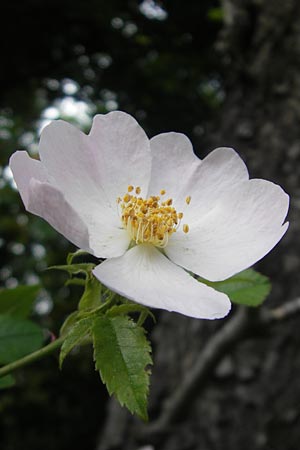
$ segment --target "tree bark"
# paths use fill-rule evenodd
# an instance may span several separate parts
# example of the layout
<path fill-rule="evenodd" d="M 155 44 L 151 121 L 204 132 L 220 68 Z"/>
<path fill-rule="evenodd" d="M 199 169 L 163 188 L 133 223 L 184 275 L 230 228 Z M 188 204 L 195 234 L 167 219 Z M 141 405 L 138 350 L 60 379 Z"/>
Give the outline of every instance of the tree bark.
<path fill-rule="evenodd" d="M 257 327 L 257 311 L 237 310 L 223 322 L 198 321 L 174 314 L 161 313 L 152 337 L 154 344 L 154 366 L 151 384 L 150 409 L 151 422 L 146 426 L 117 405 L 112 399 L 109 403 L 107 418 L 100 435 L 98 450 L 154 450 L 186 450 L 190 449 L 213 450 L 251 450 L 267 449 L 278 450 L 296 450 L 299 446 L 299 429 L 297 422 L 299 415 L 300 386 L 298 380 L 300 367 L 298 321 L 296 317 L 272 327 L 266 325 Z M 290 229 L 281 243 L 260 265 L 259 269 L 271 277 L 274 287 L 267 307 L 273 307 L 299 296 L 300 237 L 299 224 L 300 192 L 299 188 L 300 160 L 300 6 L 299 0 L 223 0 L 224 26 L 216 44 L 223 66 L 225 100 L 220 115 L 214 122 L 207 125 L 211 136 L 206 143 L 208 148 L 219 146 L 231 146 L 240 152 L 250 169 L 250 177 L 261 177 L 281 184 L 291 196 Z M 182 390 L 200 365 L 205 364 L 204 375 L 198 377 L 190 390 Z"/>

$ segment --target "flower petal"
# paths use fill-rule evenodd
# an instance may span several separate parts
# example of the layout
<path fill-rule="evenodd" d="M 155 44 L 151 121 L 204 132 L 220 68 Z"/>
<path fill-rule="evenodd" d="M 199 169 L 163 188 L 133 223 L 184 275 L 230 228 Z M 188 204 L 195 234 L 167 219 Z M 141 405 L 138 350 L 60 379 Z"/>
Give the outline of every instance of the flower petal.
<path fill-rule="evenodd" d="M 27 210 L 43 218 L 55 229 L 78 247 L 92 253 L 91 249 L 89 247 L 89 236 L 87 227 L 78 215 L 66 200 L 61 192 L 55 187 L 46 182 L 41 182 L 33 178 L 29 182 Z"/>
<path fill-rule="evenodd" d="M 233 190 L 237 190 L 240 183 L 250 179 L 247 168 L 240 156 L 231 148 L 222 147 L 216 149 L 203 159 L 199 168 L 188 181 L 187 186 L 187 195 L 191 196 L 191 203 L 183 209 L 184 215 L 183 221 L 191 226 L 192 224 L 200 222 L 205 214 L 210 214 L 212 209 L 222 202 L 222 197 L 225 192 Z"/>
<path fill-rule="evenodd" d="M 138 124 L 130 115 L 120 112 L 113 112 L 106 115 L 99 115 L 95 116 L 90 134 L 86 135 L 71 125 L 61 120 L 55 121 L 43 129 L 40 144 L 40 154 L 42 163 L 46 167 L 51 184 L 57 186 L 65 198 L 86 224 L 89 230 L 90 240 L 90 246 L 93 250 L 95 255 L 101 257 L 111 257 L 120 256 L 128 247 L 130 239 L 127 233 L 123 230 L 117 207 L 117 198 L 126 193 L 129 184 L 138 185 L 147 192 L 150 177 L 151 163 L 150 146 L 148 138 Z"/>
<path fill-rule="evenodd" d="M 27 209 L 28 204 L 29 188 L 29 181 L 33 178 L 42 182 L 46 182 L 48 181 L 46 172 L 43 167 L 40 161 L 30 158 L 26 151 L 17 151 L 11 156 L 9 164 L 11 169 L 20 194 L 24 204 Z"/>
<path fill-rule="evenodd" d="M 114 111 L 105 115 L 96 115 L 94 119 L 92 128 L 88 138 L 91 145 L 91 149 L 95 165 L 100 176 L 101 184 L 110 203 L 112 208 L 115 208 L 117 197 L 124 195 L 127 191 L 128 185 L 138 186 L 142 189 L 141 196 L 147 193 L 151 170 L 151 157 L 149 140 L 144 131 L 133 117 L 121 111 Z"/>
<path fill-rule="evenodd" d="M 106 221 L 111 222 L 115 218 L 116 208 L 112 210 L 107 199 L 106 199 L 102 188 L 100 176 L 95 163 L 90 141 L 86 135 L 72 125 L 61 120 L 57 120 L 52 122 L 43 129 L 40 140 L 39 150 L 41 161 L 47 171 L 50 183 L 57 187 L 64 195 L 67 201 L 82 215 L 89 217 L 91 211 L 97 211 Z"/>
<path fill-rule="evenodd" d="M 281 239 L 288 227 L 287 223 L 282 226 L 287 213 L 289 202 L 289 197 L 279 186 L 264 180 L 255 179 L 241 182 L 220 196 L 216 204 L 212 204 L 211 209 L 206 215 L 200 216 L 198 223 L 190 227 L 189 233 L 177 232 L 171 236 L 170 240 L 165 252 L 172 261 L 211 281 L 223 280 L 249 267 L 266 255 L 277 243 Z"/>
<path fill-rule="evenodd" d="M 191 142 L 185 135 L 178 133 L 165 133 L 154 137 L 150 142 L 153 161 L 152 166 L 150 189 L 150 195 L 156 195 L 161 188 L 165 189 L 168 195 L 172 197 L 174 207 L 179 211 L 184 213 L 184 223 L 192 224 L 196 222 L 214 206 L 221 193 L 232 187 L 243 180 L 249 179 L 247 168 L 238 154 L 232 148 L 218 148 L 211 152 L 203 161 L 194 154 Z M 191 196 L 191 205 L 186 205 L 185 198 Z M 175 180 L 180 180 L 177 184 Z"/>
<path fill-rule="evenodd" d="M 113 257 L 123 255 L 130 243 L 130 238 L 125 230 L 119 226 L 119 223 L 114 226 L 105 222 L 101 216 L 99 211 L 94 209 L 84 215 L 84 220 L 66 200 L 61 192 L 54 186 L 48 183 L 47 173 L 41 162 L 32 158 L 24 151 L 18 151 L 11 156 L 10 165 L 12 171 L 19 191 L 25 206 L 28 211 L 38 215 L 46 220 L 58 231 L 77 246 L 83 248 L 100 257 Z M 38 184 L 32 182 L 32 180 L 43 182 Z M 49 194 L 49 198 L 44 197 Z M 90 217 L 86 216 L 90 213 Z"/>
<path fill-rule="evenodd" d="M 192 317 L 210 319 L 221 318 L 228 314 L 231 306 L 227 296 L 199 282 L 182 269 L 171 262 L 153 246 L 144 244 L 132 248 L 121 257 L 107 260 L 94 269 L 94 275 L 110 289 L 134 301 L 150 307 L 159 308 L 177 312 Z"/>
<path fill-rule="evenodd" d="M 101 232 L 99 232 L 99 223 L 101 223 L 101 218 L 99 217 L 98 221 L 92 222 L 92 218 L 89 222 L 89 226 L 88 226 L 90 237 L 90 248 L 93 249 L 93 254 L 98 257 L 105 258 L 110 258 L 119 256 L 123 255 L 128 248 L 130 244 L 131 239 L 128 232 L 124 228 L 115 226 L 111 226 L 106 224 L 101 224 Z"/>
<path fill-rule="evenodd" d="M 175 201 L 177 206 L 181 198 L 184 201 L 186 194 L 186 184 L 198 169 L 201 163 L 200 159 L 194 154 L 192 145 L 190 141 L 184 134 L 173 132 L 159 134 L 150 140 L 152 159 L 151 181 L 149 188 L 149 195 L 158 195 L 161 189 L 166 189 L 166 196 L 171 196 Z M 175 181 L 180 179 L 180 183 Z"/>

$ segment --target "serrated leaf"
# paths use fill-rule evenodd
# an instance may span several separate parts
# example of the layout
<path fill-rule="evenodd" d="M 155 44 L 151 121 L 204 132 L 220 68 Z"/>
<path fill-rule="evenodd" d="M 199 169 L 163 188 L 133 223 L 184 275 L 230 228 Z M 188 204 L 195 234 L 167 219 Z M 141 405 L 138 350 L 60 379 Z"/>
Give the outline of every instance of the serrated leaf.
<path fill-rule="evenodd" d="M 10 316 L 8 315 L 0 315 L 0 364 L 7 364 L 37 350 L 42 346 L 44 338 L 42 330 L 39 326 L 28 320 Z"/>
<path fill-rule="evenodd" d="M 263 303 L 270 292 L 271 288 L 270 280 L 265 276 L 252 269 L 248 269 L 226 280 L 218 282 L 211 282 L 199 278 L 200 281 L 215 289 L 228 295 L 231 301 L 234 303 L 255 307 Z"/>
<path fill-rule="evenodd" d="M 94 358 L 97 370 L 99 370 L 102 381 L 106 384 L 108 391 L 110 395 L 115 394 L 121 405 L 125 405 L 131 413 L 135 413 L 143 419 L 147 421 L 147 399 L 149 388 L 149 371 L 147 367 L 152 364 L 150 344 L 145 336 L 144 330 L 127 316 L 110 317 L 102 316 L 95 320 L 93 328 Z"/>
<path fill-rule="evenodd" d="M 101 305 L 101 292 L 102 286 L 100 282 L 93 276 L 92 276 L 88 278 L 87 278 L 84 292 L 79 302 L 78 306 L 79 310 L 92 309 L 97 307 Z"/>
<path fill-rule="evenodd" d="M 85 342 L 91 330 L 93 324 L 94 318 L 88 317 L 77 322 L 70 328 L 65 340 L 62 345 L 59 358 L 59 364 L 61 369 L 64 360 L 68 353 L 76 346 L 81 344 Z"/>
<path fill-rule="evenodd" d="M 40 285 L 32 285 L 30 286 L 19 286 L 15 288 L 9 289 L 4 289 L 0 290 L 0 314 L 7 314 L 16 317 L 24 318 L 28 317 L 31 311 L 34 302 L 40 289 Z"/>
<path fill-rule="evenodd" d="M 6 389 L 11 387 L 15 385 L 15 378 L 11 375 L 10 374 L 0 378 L 0 389 Z"/>

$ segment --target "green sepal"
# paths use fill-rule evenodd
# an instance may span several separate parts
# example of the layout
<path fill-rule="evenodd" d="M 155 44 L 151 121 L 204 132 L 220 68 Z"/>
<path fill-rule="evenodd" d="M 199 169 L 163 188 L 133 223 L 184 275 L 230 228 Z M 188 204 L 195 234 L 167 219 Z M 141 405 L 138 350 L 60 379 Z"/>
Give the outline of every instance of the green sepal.
<path fill-rule="evenodd" d="M 76 257 L 86 255 L 90 255 L 89 253 L 84 250 L 79 249 L 79 250 L 76 251 L 68 254 L 67 259 L 67 265 L 71 265 Z"/>
<path fill-rule="evenodd" d="M 135 413 L 145 421 L 148 419 L 147 408 L 147 400 L 149 389 L 149 382 L 150 372 L 149 365 L 152 364 L 151 351 L 151 346 L 145 335 L 144 329 L 138 325 L 127 316 L 107 317 L 109 316 L 100 316 L 94 321 L 93 332 L 94 357 L 96 368 L 100 373 L 101 379 L 106 385 L 110 395 L 115 394 L 121 405 L 125 405 L 131 413 Z"/>
<path fill-rule="evenodd" d="M 78 321 L 71 327 L 69 329 L 65 339 L 62 345 L 59 357 L 59 367 L 62 368 L 63 361 L 67 355 L 75 346 L 88 343 L 91 333 L 91 329 L 94 321 L 94 317 L 88 317 Z"/>
<path fill-rule="evenodd" d="M 101 294 L 102 286 L 100 282 L 92 275 L 91 275 L 89 276 L 88 276 L 85 282 L 85 288 L 82 296 L 79 302 L 78 308 L 80 311 L 88 309 L 94 309 L 101 305 Z"/>
<path fill-rule="evenodd" d="M 248 269 L 241 272 L 226 280 L 217 282 L 210 282 L 199 277 L 198 280 L 203 283 L 214 288 L 215 289 L 228 295 L 228 296 L 233 303 L 247 306 L 256 307 L 262 304 L 269 294 L 271 290 L 271 284 L 269 278 L 257 272 L 253 269 Z"/>
<path fill-rule="evenodd" d="M 70 276 L 75 275 L 82 274 L 86 276 L 92 271 L 95 266 L 95 264 L 91 263 L 77 263 L 79 264 L 75 264 L 59 265 L 51 266 L 46 270 L 53 270 L 51 269 L 65 271 L 69 273 Z"/>
<path fill-rule="evenodd" d="M 92 273 L 92 271 L 96 264 L 90 263 L 80 263 L 76 264 L 71 264 L 48 267 L 52 269 L 60 270 L 68 272 L 71 278 L 67 280 L 66 285 L 70 285 L 72 284 L 79 285 L 84 287 L 84 291 L 82 296 L 79 302 L 78 309 L 80 310 L 93 309 L 101 305 L 101 294 L 102 286 L 100 282 L 96 279 Z M 84 275 L 84 278 L 75 277 L 77 275 Z"/>

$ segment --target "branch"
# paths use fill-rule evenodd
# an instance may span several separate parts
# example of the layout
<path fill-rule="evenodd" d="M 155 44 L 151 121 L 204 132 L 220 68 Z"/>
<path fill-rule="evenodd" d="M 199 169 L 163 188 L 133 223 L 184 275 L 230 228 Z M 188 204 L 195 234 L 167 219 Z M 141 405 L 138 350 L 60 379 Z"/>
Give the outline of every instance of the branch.
<path fill-rule="evenodd" d="M 211 374 L 224 355 L 231 350 L 244 339 L 250 336 L 250 332 L 254 327 L 262 329 L 295 316 L 300 310 L 300 298 L 297 298 L 271 310 L 259 310 L 258 314 L 252 315 L 251 310 L 241 307 L 233 317 L 217 332 L 211 337 L 195 365 L 187 375 L 184 381 L 173 394 L 170 398 L 166 400 L 162 408 L 162 412 L 159 418 L 154 422 L 141 428 L 139 434 L 143 438 L 149 438 L 167 432 L 167 427 L 181 418 L 190 409 L 190 405 L 194 397 L 204 390 Z"/>
<path fill-rule="evenodd" d="M 160 417 L 154 422 L 141 430 L 143 437 L 161 433 L 166 431 L 166 427 L 179 419 L 185 414 L 196 394 L 198 396 L 205 386 L 205 382 L 224 354 L 236 344 L 240 342 L 240 338 L 244 335 L 248 327 L 249 319 L 248 311 L 244 308 L 240 308 L 237 312 L 218 332 L 214 334 L 208 342 L 199 358 L 194 366 L 187 375 L 183 383 L 165 403 Z"/>
<path fill-rule="evenodd" d="M 285 320 L 295 316 L 296 314 L 300 312 L 300 297 L 298 297 L 281 305 L 280 306 L 270 310 L 261 310 L 261 319 L 262 325 L 265 324 L 269 325 L 274 324 L 277 322 Z"/>

